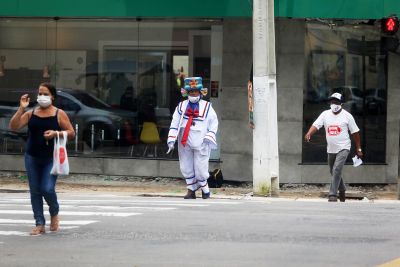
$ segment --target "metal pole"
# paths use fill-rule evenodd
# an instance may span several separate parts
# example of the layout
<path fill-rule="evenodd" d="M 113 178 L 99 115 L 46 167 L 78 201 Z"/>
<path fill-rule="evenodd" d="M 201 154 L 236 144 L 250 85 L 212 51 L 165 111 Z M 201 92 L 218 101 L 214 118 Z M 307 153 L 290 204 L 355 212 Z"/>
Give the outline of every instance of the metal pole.
<path fill-rule="evenodd" d="M 75 151 L 77 154 L 78 150 L 78 139 L 79 131 L 78 124 L 75 124 Z"/>
<path fill-rule="evenodd" d="M 121 133 L 120 128 L 118 128 L 117 133 L 117 137 L 118 149 L 118 153 L 120 153 L 121 146 L 120 137 L 121 137 L 120 134 Z"/>
<path fill-rule="evenodd" d="M 91 150 L 93 153 L 94 149 L 94 136 L 95 132 L 94 125 L 93 123 L 91 126 Z"/>
<path fill-rule="evenodd" d="M 255 127 L 253 131 L 253 190 L 255 195 L 277 195 L 279 192 L 279 164 L 278 141 L 277 104 L 276 65 L 275 52 L 274 7 L 274 0 L 253 0 L 253 73 L 254 123 Z"/>

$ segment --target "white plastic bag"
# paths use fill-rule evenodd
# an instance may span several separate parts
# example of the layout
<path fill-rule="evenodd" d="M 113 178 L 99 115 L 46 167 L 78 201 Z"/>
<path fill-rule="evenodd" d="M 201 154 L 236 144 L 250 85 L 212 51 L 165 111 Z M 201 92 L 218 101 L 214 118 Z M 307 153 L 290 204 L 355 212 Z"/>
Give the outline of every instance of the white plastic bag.
<path fill-rule="evenodd" d="M 67 139 L 67 133 L 66 131 L 62 131 L 63 136 L 62 140 L 61 137 L 60 139 L 59 132 L 57 132 L 57 137 L 55 137 L 54 143 L 53 162 L 53 166 L 50 173 L 54 175 L 68 175 L 69 173 L 69 165 L 66 147 Z"/>

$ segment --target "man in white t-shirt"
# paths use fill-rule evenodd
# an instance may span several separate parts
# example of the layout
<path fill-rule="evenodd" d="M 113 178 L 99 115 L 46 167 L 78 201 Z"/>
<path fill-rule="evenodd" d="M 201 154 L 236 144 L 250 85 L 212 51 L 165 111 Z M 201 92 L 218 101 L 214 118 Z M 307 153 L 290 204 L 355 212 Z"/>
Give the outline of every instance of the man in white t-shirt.
<path fill-rule="evenodd" d="M 329 99 L 330 101 L 330 110 L 323 111 L 310 128 L 304 138 L 306 142 L 309 142 L 312 135 L 318 131 L 322 126 L 325 128 L 327 144 L 328 161 L 330 172 L 332 176 L 329 194 L 329 202 L 337 202 L 337 193 L 339 189 L 339 198 L 341 202 L 345 202 L 345 192 L 346 188 L 342 176 L 342 170 L 351 148 L 351 141 L 349 135 L 349 131 L 356 145 L 356 153 L 359 158 L 363 156 L 360 139 L 359 129 L 356 124 L 353 116 L 348 112 L 342 108 L 343 98 L 340 93 L 333 93 Z"/>

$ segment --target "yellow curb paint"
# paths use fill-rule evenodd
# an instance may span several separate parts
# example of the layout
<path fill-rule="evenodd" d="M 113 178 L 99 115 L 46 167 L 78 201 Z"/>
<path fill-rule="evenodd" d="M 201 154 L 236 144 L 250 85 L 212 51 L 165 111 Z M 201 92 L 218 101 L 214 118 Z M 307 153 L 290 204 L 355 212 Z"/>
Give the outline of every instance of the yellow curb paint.
<path fill-rule="evenodd" d="M 400 265 L 400 258 L 399 258 L 397 259 L 396 259 L 392 261 L 388 262 L 378 266 L 376 267 L 399 267 Z"/>

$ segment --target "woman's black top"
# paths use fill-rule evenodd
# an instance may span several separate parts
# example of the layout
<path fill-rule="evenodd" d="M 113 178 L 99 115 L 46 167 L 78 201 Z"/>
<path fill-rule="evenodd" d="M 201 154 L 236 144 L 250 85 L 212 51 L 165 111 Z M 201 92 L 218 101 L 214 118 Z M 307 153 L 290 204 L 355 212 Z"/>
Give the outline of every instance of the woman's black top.
<path fill-rule="evenodd" d="M 47 140 L 44 137 L 44 131 L 51 130 L 60 131 L 61 129 L 58 122 L 58 110 L 57 108 L 55 116 L 44 117 L 40 117 L 35 114 L 35 110 L 33 110 L 32 115 L 28 123 L 28 138 L 26 150 L 27 154 L 33 157 L 42 158 L 53 158 L 54 140 L 55 139 Z"/>

